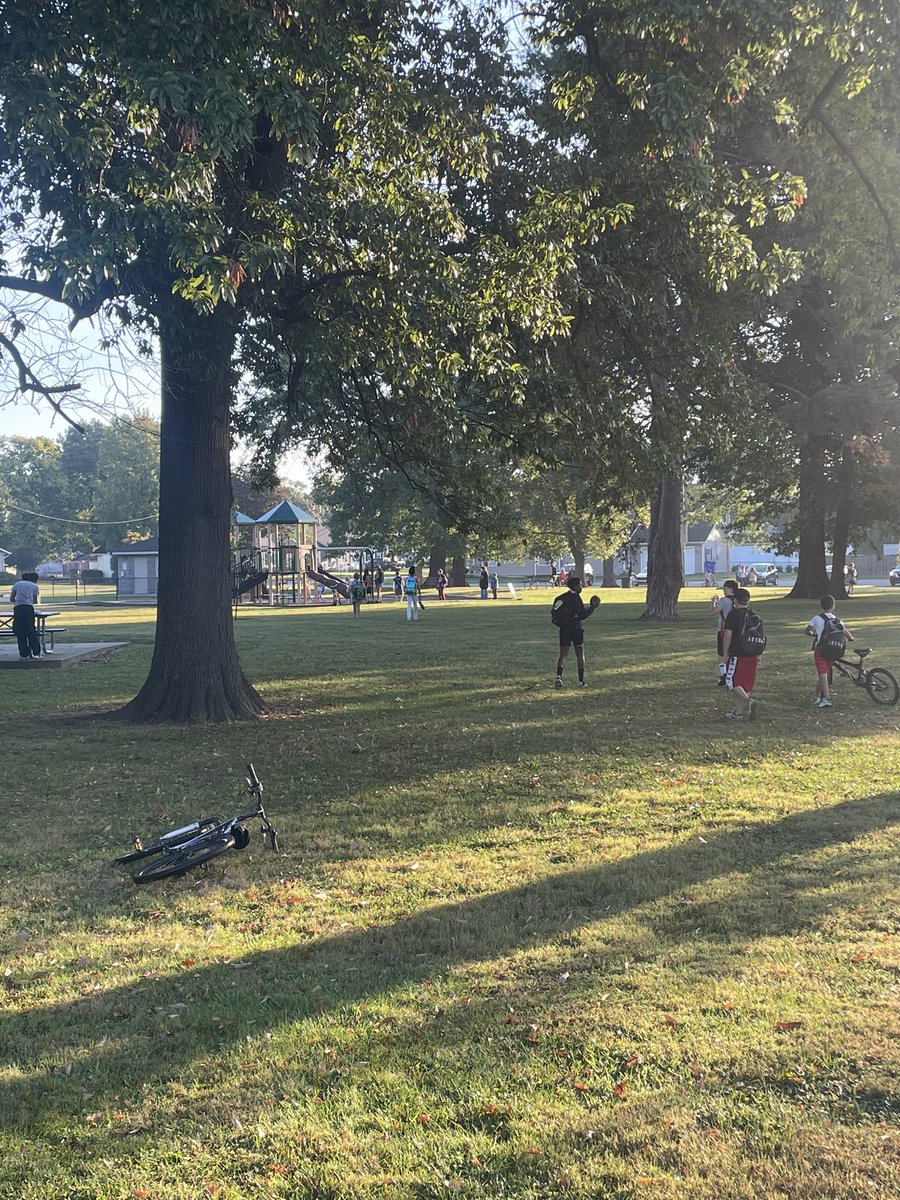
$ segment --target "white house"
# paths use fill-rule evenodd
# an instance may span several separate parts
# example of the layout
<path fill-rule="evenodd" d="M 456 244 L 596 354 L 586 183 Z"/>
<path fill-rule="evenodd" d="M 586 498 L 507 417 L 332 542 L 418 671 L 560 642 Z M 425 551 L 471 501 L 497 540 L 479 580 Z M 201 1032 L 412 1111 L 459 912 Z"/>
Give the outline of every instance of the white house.
<path fill-rule="evenodd" d="M 8 570 L 6 561 L 8 556 L 11 552 L 0 547 L 0 573 Z"/>
<path fill-rule="evenodd" d="M 116 581 L 116 597 L 132 599 L 138 601 L 155 602 L 157 595 L 158 569 L 158 537 L 153 537 L 142 541 L 122 545 L 113 552 L 117 560 Z"/>

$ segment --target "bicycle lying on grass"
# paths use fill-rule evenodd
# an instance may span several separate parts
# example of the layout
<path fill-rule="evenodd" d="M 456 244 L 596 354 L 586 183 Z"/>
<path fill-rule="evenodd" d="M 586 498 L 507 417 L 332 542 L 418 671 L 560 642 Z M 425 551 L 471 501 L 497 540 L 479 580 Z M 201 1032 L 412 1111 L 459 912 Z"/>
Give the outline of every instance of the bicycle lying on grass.
<path fill-rule="evenodd" d="M 244 822 L 257 817 L 261 820 L 264 837 L 268 839 L 272 850 L 278 851 L 277 833 L 265 813 L 262 802 L 262 787 L 252 763 L 248 765 L 247 787 L 255 802 L 254 811 L 222 821 L 216 817 L 206 817 L 181 828 L 160 835 L 154 842 L 145 846 L 139 837 L 135 837 L 132 851 L 116 859 L 114 865 L 125 865 L 150 858 L 154 860 L 136 869 L 131 874 L 135 883 L 149 883 L 158 880 L 180 876 L 233 848 L 243 849 L 249 844 L 250 832 Z"/>
<path fill-rule="evenodd" d="M 891 672 L 884 668 L 875 667 L 865 671 L 863 661 L 871 652 L 871 648 L 863 648 L 850 651 L 858 657 L 855 663 L 840 659 L 833 660 L 831 666 L 856 686 L 863 687 L 874 702 L 881 705 L 891 705 L 896 704 L 900 695 L 900 686 Z"/>

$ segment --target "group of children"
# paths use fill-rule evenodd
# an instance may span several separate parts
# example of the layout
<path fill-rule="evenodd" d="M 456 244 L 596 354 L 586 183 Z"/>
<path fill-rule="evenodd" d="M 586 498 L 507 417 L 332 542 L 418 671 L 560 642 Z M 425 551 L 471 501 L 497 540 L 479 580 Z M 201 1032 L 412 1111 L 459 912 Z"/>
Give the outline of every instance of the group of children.
<path fill-rule="evenodd" d="M 393 583 L 394 593 L 397 598 L 405 597 L 407 604 L 407 621 L 419 620 L 419 610 L 424 608 L 421 597 L 421 590 L 415 565 L 409 565 L 408 573 L 404 579 L 397 570 Z M 361 615 L 361 607 L 370 591 L 365 578 L 357 571 L 349 583 L 349 597 L 351 601 L 354 619 Z M 380 602 L 380 583 L 379 581 L 378 598 L 376 602 Z M 446 576 L 444 576 L 444 586 L 446 586 Z"/>
<path fill-rule="evenodd" d="M 759 660 L 766 644 L 761 622 L 750 606 L 750 592 L 731 579 L 724 582 L 722 596 L 713 595 L 710 609 L 718 618 L 717 648 L 719 659 L 719 684 L 730 692 L 734 700 L 733 708 L 725 714 L 728 719 L 741 720 L 754 717 L 756 703 L 752 695 L 756 680 Z M 572 574 L 566 581 L 567 590 L 557 597 L 551 609 L 551 621 L 559 629 L 559 652 L 556 671 L 555 688 L 562 689 L 564 668 L 571 646 L 575 648 L 579 687 L 585 687 L 584 631 L 583 622 L 599 607 L 600 599 L 596 594 L 586 606 L 581 598 L 582 580 Z M 830 685 L 834 660 L 842 656 L 844 647 L 854 636 L 834 613 L 835 599 L 829 593 L 820 598 L 821 611 L 809 620 L 804 633 L 814 638 L 813 648 L 817 680 L 813 703 L 823 709 L 832 707 Z"/>
<path fill-rule="evenodd" d="M 711 611 L 718 616 L 717 648 L 719 659 L 719 685 L 730 690 L 734 698 L 734 708 L 725 714 L 728 719 L 741 720 L 755 716 L 755 702 L 752 696 L 757 674 L 759 658 L 765 645 L 760 622 L 750 607 L 750 592 L 745 588 L 739 587 L 736 580 L 727 580 L 723 585 L 723 596 L 714 595 L 711 601 Z M 827 593 L 820 597 L 821 611 L 810 619 L 805 628 L 805 634 L 814 638 L 813 649 L 817 680 L 813 703 L 823 709 L 832 707 L 830 688 L 834 660 L 842 655 L 844 646 L 854 638 L 834 612 L 835 598 Z M 754 630 L 757 626 L 760 634 L 754 639 Z"/>

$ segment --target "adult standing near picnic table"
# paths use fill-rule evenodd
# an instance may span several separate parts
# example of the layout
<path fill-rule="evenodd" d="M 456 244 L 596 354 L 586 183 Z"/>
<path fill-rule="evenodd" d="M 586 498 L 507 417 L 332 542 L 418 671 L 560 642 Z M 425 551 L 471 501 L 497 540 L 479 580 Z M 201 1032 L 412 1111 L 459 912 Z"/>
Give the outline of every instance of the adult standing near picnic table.
<path fill-rule="evenodd" d="M 35 609 L 39 599 L 38 575 L 34 572 L 24 572 L 22 578 L 13 584 L 10 595 L 13 606 L 13 631 L 16 635 L 20 657 L 24 659 L 39 659 L 41 655 L 41 646 L 35 623 Z"/>

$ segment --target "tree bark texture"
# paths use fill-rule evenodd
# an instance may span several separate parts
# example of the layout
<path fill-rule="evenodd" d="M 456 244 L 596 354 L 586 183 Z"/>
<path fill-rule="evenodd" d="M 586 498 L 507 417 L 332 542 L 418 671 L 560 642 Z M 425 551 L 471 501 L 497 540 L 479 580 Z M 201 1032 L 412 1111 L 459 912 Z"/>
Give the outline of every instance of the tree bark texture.
<path fill-rule="evenodd" d="M 603 560 L 602 588 L 616 587 L 616 557 L 608 557 Z"/>
<path fill-rule="evenodd" d="M 431 546 L 429 561 L 429 567 L 427 577 L 424 581 L 425 586 L 436 586 L 437 571 L 442 568 L 446 569 L 447 554 L 445 545 L 436 543 Z"/>
<path fill-rule="evenodd" d="M 449 577 L 449 585 L 452 587 L 467 587 L 467 561 L 464 554 L 457 554 L 452 559 Z"/>
<path fill-rule="evenodd" d="M 825 560 L 825 517 L 823 498 L 825 480 L 824 459 L 824 448 L 820 439 L 812 436 L 802 440 L 800 446 L 798 501 L 799 561 L 796 580 L 788 598 L 817 600 L 829 587 Z"/>
<path fill-rule="evenodd" d="M 137 696 L 121 712 L 122 718 L 135 722 L 195 723 L 253 718 L 265 709 L 264 703 L 243 674 L 235 646 L 230 589 L 230 411 L 233 386 L 232 357 L 235 337 L 233 312 L 221 308 L 208 315 L 198 314 L 190 304 L 173 298 L 160 316 L 162 384 L 158 597 L 155 648 L 148 677 Z"/>
<path fill-rule="evenodd" d="M 832 536 L 832 566 L 829 590 L 836 600 L 847 599 L 845 567 L 847 560 L 847 550 L 850 536 L 854 466 L 852 446 L 845 445 L 836 472 L 834 491 L 836 506 Z"/>
<path fill-rule="evenodd" d="M 682 487 L 681 480 L 667 473 L 660 478 L 652 505 L 648 552 L 647 605 L 640 620 L 670 622 L 678 619 L 676 608 L 678 598 L 684 583 L 682 545 L 681 541 Z"/>

